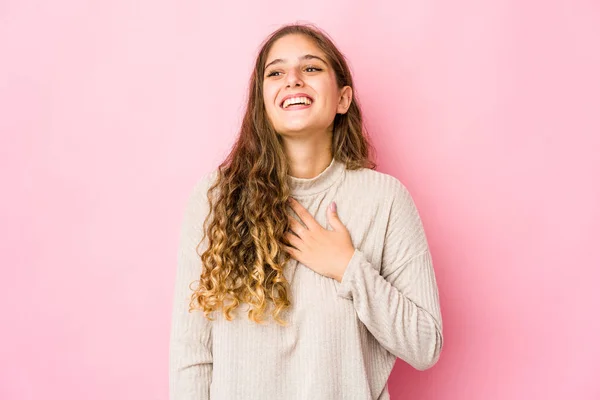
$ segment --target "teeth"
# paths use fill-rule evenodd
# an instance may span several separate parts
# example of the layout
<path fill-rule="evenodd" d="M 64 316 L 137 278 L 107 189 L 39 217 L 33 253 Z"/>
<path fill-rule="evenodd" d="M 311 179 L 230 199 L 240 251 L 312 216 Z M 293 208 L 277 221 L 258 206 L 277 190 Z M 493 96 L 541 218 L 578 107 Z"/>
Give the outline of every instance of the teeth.
<path fill-rule="evenodd" d="M 293 97 L 295 98 L 290 98 L 284 101 L 283 106 L 283 108 L 287 108 L 289 105 L 294 104 L 305 104 L 309 105 L 312 103 L 310 99 L 306 97 Z"/>

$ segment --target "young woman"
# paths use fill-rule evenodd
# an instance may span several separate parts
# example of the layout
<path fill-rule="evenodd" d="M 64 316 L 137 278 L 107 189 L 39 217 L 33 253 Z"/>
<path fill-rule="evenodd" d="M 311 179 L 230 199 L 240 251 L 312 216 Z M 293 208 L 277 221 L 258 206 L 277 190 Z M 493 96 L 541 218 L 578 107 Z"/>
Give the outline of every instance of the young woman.
<path fill-rule="evenodd" d="M 389 399 L 387 381 L 397 357 L 421 371 L 433 366 L 439 360 L 443 341 L 438 291 L 427 240 L 416 206 L 405 186 L 394 177 L 374 170 L 375 164 L 369 159 L 372 149 L 366 137 L 349 67 L 343 56 L 324 32 L 310 25 L 284 25 L 266 39 L 257 58 L 240 135 L 226 161 L 197 181 L 187 204 L 180 239 L 170 345 L 170 400 Z"/>

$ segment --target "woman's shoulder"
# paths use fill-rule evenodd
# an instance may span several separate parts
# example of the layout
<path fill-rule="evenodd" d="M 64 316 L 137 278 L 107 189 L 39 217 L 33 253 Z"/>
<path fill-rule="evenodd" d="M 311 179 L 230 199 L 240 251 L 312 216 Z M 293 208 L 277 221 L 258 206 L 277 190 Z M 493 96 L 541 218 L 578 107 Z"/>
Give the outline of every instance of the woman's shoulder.
<path fill-rule="evenodd" d="M 207 214 L 209 208 L 208 195 L 208 191 L 215 181 L 217 176 L 217 170 L 211 170 L 200 175 L 193 183 L 190 190 L 188 192 L 186 204 L 186 217 L 190 219 L 199 220 L 204 219 Z"/>
<path fill-rule="evenodd" d="M 401 196 L 399 197 L 410 196 L 408 189 L 404 183 L 397 177 L 391 174 L 368 168 L 363 168 L 355 170 L 346 170 L 347 175 L 346 179 L 350 185 L 365 193 L 369 193 L 375 195 L 379 195 L 385 198 Z"/>
<path fill-rule="evenodd" d="M 207 196 L 208 189 L 215 183 L 217 176 L 218 170 L 214 169 L 203 173 L 195 180 L 192 186 L 191 190 L 190 197 L 196 199 L 196 200 L 205 199 Z"/>

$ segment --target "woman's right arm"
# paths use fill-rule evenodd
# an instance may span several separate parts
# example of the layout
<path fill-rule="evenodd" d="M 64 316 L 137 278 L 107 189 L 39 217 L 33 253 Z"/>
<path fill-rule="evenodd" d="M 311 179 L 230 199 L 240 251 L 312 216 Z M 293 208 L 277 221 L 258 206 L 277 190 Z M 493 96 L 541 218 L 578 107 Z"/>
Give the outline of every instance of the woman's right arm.
<path fill-rule="evenodd" d="M 169 348 L 169 386 L 170 400 L 210 400 L 210 386 L 212 379 L 212 336 L 211 321 L 205 318 L 201 310 L 194 310 L 188 313 L 192 290 L 189 285 L 200 278 L 201 268 L 201 260 L 196 251 L 196 247 L 202 237 L 202 225 L 208 211 L 206 196 L 208 176 L 204 176 L 194 187 L 186 205 L 183 221 L 180 233 L 172 313 L 172 317 Z"/>

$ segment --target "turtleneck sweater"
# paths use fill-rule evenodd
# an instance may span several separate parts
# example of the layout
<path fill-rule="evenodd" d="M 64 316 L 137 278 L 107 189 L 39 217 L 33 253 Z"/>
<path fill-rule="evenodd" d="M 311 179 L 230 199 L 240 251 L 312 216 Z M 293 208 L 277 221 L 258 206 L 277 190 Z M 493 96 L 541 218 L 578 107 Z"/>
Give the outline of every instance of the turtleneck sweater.
<path fill-rule="evenodd" d="M 336 201 L 338 217 L 350 233 L 355 250 L 340 281 L 321 275 L 292 258 L 284 267 L 284 275 L 288 282 L 291 307 L 282 315 L 289 325 L 280 327 L 267 312 L 262 325 L 251 321 L 247 317 L 248 305 L 244 303 L 234 311 L 234 319 L 228 322 L 219 310 L 211 314 L 213 321 L 208 320 L 200 310 L 188 311 L 192 292 L 190 284 L 199 279 L 202 267 L 199 254 L 206 249 L 206 240 L 195 250 L 202 237 L 202 225 L 208 213 L 207 190 L 216 178 L 217 170 L 206 174 L 196 182 L 186 203 L 181 227 L 175 279 L 169 352 L 169 391 L 171 400 L 305 400 L 389 400 L 388 379 L 397 358 L 420 370 L 429 369 L 439 360 L 443 344 L 442 323 L 438 290 L 429 246 L 417 208 L 405 185 L 391 175 L 367 168 L 348 170 L 343 162 L 333 159 L 328 167 L 312 179 L 287 176 L 293 196 L 324 227 L 328 226 L 326 210 L 332 201 Z"/>

